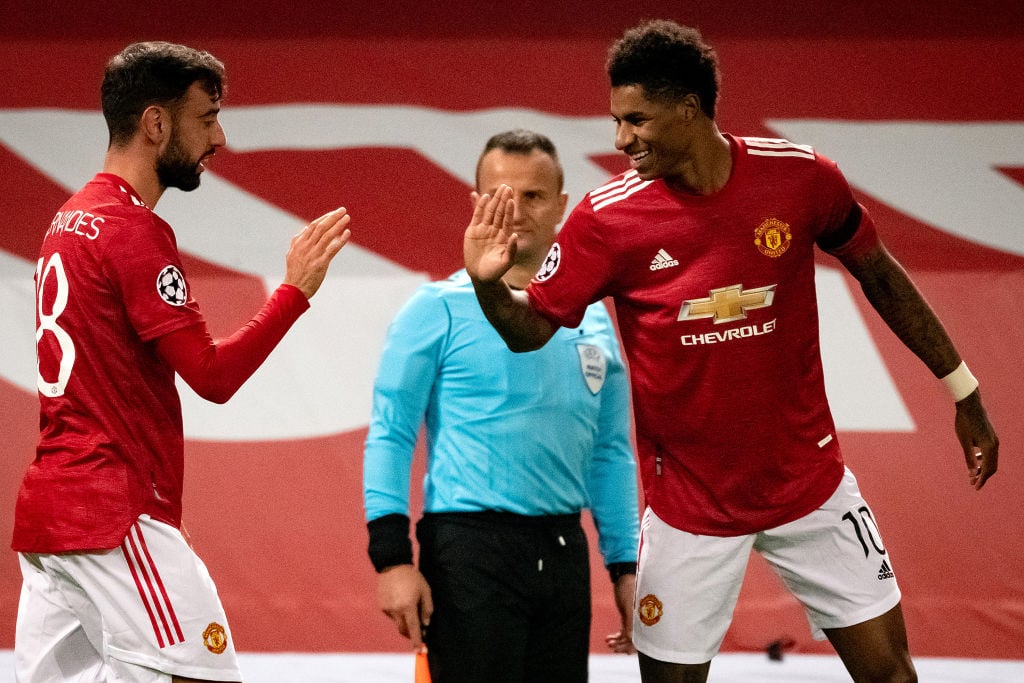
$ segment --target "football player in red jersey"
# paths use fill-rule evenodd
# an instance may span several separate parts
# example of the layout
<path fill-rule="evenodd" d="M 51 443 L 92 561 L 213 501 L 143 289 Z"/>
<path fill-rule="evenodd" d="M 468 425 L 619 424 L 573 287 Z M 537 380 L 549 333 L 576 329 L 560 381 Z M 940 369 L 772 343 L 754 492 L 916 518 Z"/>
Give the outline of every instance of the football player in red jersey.
<path fill-rule="evenodd" d="M 71 680 L 178 681 L 241 681 L 233 641 L 214 583 L 180 532 L 184 441 L 176 372 L 202 397 L 224 403 L 264 361 L 320 288 L 332 259 L 350 239 L 348 212 L 341 207 L 311 222 L 293 238 L 286 256 L 286 278 L 252 320 L 228 338 L 215 342 L 192 295 L 171 227 L 153 211 L 166 188 L 197 189 L 206 163 L 226 141 L 218 116 L 223 92 L 224 65 L 211 54 L 168 42 L 131 44 L 108 62 L 100 93 L 110 136 L 103 169 L 59 210 L 44 237 L 36 272 L 38 385 L 41 410 L 39 447 L 18 491 L 12 547 L 19 552 L 23 578 L 15 643 L 17 679 L 25 683 Z"/>
<path fill-rule="evenodd" d="M 816 635 L 829 638 L 855 681 L 915 681 L 893 564 L 852 473 L 845 467 L 825 392 L 819 348 L 814 272 L 815 247 L 834 256 L 857 280 L 882 319 L 947 387 L 956 408 L 955 432 L 966 460 L 969 485 L 979 490 L 998 468 L 998 439 L 984 409 L 976 381 L 932 310 L 882 243 L 869 216 L 834 163 L 807 146 L 777 139 L 739 137 L 720 132 L 715 121 L 718 80 L 717 56 L 695 29 L 656 19 L 629 30 L 611 48 L 607 64 L 617 148 L 629 156 L 631 169 L 587 195 L 567 219 L 544 266 L 525 291 L 513 291 L 500 280 L 516 251 L 508 187 L 481 198 L 464 239 L 466 266 L 485 314 L 513 350 L 526 351 L 544 345 L 558 327 L 575 325 L 587 303 L 612 296 L 631 371 L 639 459 L 647 508 L 641 528 L 634 635 L 644 682 L 703 681 L 727 631 L 751 549 L 760 552 L 804 605 Z"/>

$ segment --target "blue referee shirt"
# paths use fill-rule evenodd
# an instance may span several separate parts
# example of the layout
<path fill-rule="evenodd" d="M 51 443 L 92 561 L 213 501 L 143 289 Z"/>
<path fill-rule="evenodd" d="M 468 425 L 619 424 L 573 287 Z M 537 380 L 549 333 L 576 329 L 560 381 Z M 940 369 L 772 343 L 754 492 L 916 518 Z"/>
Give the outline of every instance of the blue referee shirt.
<path fill-rule="evenodd" d="M 638 537 L 638 500 L 635 463 L 631 447 L 628 382 L 611 319 L 602 303 L 592 304 L 578 329 L 561 328 L 541 350 L 514 354 L 485 319 L 465 270 L 444 281 L 422 285 L 400 311 L 389 327 L 374 388 L 373 407 L 364 456 L 364 498 L 367 522 L 395 513 L 409 516 L 410 465 L 421 425 L 426 425 L 427 465 L 423 486 L 425 512 L 504 511 L 524 515 L 567 514 L 590 508 L 599 536 L 599 548 L 606 564 L 636 561 Z"/>

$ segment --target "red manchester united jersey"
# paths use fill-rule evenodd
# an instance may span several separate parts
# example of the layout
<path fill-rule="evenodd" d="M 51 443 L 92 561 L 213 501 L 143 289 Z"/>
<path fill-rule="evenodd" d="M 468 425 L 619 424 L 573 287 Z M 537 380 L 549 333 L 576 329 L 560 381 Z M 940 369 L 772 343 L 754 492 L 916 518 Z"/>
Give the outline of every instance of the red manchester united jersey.
<path fill-rule="evenodd" d="M 819 507 L 832 494 L 842 475 L 843 463 L 825 393 L 819 347 L 813 252 L 816 242 L 833 243 L 852 215 L 862 217 L 854 235 L 841 249 L 866 248 L 877 240 L 872 223 L 854 202 L 849 186 L 835 165 L 808 147 L 781 140 L 729 137 L 734 163 L 728 184 L 710 196 L 673 192 L 662 180 L 643 181 L 631 170 L 592 192 L 571 212 L 545 264 L 527 290 L 537 310 L 562 326 L 576 326 L 588 302 L 612 296 L 631 370 L 639 458 L 647 503 L 664 521 L 692 533 L 723 536 L 751 533 L 791 521 Z"/>
<path fill-rule="evenodd" d="M 143 512 L 173 525 L 180 524 L 183 469 L 183 437 L 180 404 L 171 367 L 156 353 L 152 339 L 203 320 L 189 293 L 171 227 L 150 210 L 127 183 L 112 174 L 98 174 L 57 212 L 44 238 L 35 276 L 40 437 L 36 457 L 24 478 L 17 500 L 13 547 L 19 551 L 54 552 L 117 547 L 132 522 Z"/>

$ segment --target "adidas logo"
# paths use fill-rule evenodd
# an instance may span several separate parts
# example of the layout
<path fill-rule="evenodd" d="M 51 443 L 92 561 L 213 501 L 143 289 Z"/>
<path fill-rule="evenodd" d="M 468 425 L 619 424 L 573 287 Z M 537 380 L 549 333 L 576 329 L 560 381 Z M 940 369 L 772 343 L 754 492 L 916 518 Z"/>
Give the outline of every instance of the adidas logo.
<path fill-rule="evenodd" d="M 888 565 L 887 561 L 883 560 L 878 573 L 878 580 L 882 580 L 894 578 L 894 574 L 890 566 Z"/>
<path fill-rule="evenodd" d="M 664 249 L 660 249 L 650 265 L 650 270 L 654 271 L 679 265 L 679 261 L 671 257 Z"/>

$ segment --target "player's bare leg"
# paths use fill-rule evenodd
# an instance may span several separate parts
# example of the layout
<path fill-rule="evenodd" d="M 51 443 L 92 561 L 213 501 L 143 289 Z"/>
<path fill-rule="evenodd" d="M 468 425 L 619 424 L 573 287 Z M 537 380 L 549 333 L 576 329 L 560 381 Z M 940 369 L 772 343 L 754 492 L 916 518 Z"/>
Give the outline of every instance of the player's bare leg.
<path fill-rule="evenodd" d="M 910 657 L 904 621 L 901 606 L 898 604 L 888 612 L 878 617 L 850 627 L 825 630 L 826 635 L 836 650 L 855 683 L 914 683 L 918 680 L 916 671 Z"/>
<path fill-rule="evenodd" d="M 710 666 L 710 662 L 699 664 L 679 664 L 660 661 L 647 656 L 642 653 L 638 653 L 640 666 L 641 680 L 645 683 L 706 683 Z"/>

